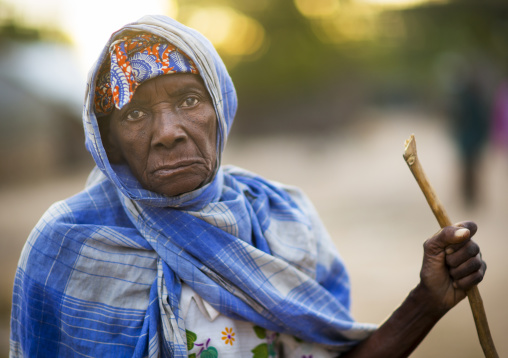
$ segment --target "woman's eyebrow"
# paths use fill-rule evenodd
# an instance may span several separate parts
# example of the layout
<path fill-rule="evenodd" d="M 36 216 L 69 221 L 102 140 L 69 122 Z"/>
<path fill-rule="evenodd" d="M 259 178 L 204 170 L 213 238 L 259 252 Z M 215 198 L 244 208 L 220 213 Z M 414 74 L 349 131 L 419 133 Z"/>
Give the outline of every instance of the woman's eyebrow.
<path fill-rule="evenodd" d="M 173 90 L 173 89 L 166 91 L 167 94 L 172 97 L 176 97 L 187 94 L 187 93 L 191 92 L 195 92 L 204 93 L 206 90 L 195 85 L 191 84 L 192 85 L 187 85 Z"/>
<path fill-rule="evenodd" d="M 198 93 L 202 95 L 206 95 L 208 91 L 204 88 L 196 84 L 187 84 L 185 85 L 179 86 L 176 88 L 164 88 L 162 89 L 167 95 L 170 98 L 180 97 L 187 94 L 192 93 Z M 151 102 L 151 99 L 149 95 L 136 96 L 136 92 L 132 98 L 130 102 L 125 105 L 121 110 L 127 110 L 132 107 L 144 105 Z"/>

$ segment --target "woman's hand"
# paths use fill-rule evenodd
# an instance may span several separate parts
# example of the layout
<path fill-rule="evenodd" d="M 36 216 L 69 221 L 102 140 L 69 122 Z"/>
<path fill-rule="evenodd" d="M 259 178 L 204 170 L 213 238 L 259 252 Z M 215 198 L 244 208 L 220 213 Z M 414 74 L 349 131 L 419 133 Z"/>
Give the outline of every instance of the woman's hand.
<path fill-rule="evenodd" d="M 420 276 L 421 280 L 420 287 L 428 296 L 428 303 L 436 309 L 438 314 L 443 314 L 453 307 L 465 297 L 467 291 L 483 280 L 487 264 L 482 259 L 478 245 L 470 239 L 477 231 L 476 223 L 471 222 L 462 222 L 453 226 L 445 227 L 424 243 L 424 256 Z"/>
<path fill-rule="evenodd" d="M 420 274 L 420 282 L 411 292 L 399 308 L 369 337 L 340 358 L 397 358 L 408 357 L 442 316 L 466 296 L 466 291 L 482 281 L 487 266 L 482 260 L 478 245 L 471 240 L 477 229 L 476 225 L 472 222 L 464 222 L 449 227 L 445 227 L 425 242 L 423 263 Z"/>

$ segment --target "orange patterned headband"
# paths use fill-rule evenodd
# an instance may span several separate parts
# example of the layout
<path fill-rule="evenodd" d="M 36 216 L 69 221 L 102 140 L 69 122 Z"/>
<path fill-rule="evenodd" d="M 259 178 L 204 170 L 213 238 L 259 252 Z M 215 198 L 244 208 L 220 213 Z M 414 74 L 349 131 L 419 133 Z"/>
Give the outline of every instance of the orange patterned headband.
<path fill-rule="evenodd" d="M 174 73 L 190 73 L 195 74 L 199 73 L 193 61 L 175 47 L 156 35 L 144 33 L 128 35 L 118 40 L 112 45 L 110 53 L 110 62 L 106 61 L 102 66 L 97 77 L 94 102 L 96 114 L 107 114 L 111 112 L 114 106 L 120 109 L 131 100 L 135 90 L 141 83 L 157 76 Z"/>

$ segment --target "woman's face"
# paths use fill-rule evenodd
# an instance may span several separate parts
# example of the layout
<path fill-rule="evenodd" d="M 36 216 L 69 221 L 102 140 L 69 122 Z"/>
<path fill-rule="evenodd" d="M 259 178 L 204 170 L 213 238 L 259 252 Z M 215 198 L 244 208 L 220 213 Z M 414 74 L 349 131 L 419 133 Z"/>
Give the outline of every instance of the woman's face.
<path fill-rule="evenodd" d="M 130 102 L 119 110 L 115 108 L 110 117 L 106 148 L 111 163 L 127 163 L 133 173 L 145 189 L 169 196 L 174 196 L 194 190 L 211 179 L 216 165 L 216 137 L 217 123 L 215 111 L 210 97 L 200 77 L 192 74 L 171 74 L 157 77 L 141 84 L 136 90 Z"/>

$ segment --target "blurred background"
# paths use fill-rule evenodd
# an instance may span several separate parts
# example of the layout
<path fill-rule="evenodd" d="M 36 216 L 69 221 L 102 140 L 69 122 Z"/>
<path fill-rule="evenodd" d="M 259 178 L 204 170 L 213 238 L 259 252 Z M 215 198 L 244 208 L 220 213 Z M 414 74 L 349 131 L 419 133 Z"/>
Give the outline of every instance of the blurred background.
<path fill-rule="evenodd" d="M 412 132 L 416 135 L 421 160 L 427 174 L 453 220 L 473 219 L 481 226 L 477 238 L 490 269 L 480 288 L 499 356 L 508 356 L 508 313 L 503 296 L 508 294 L 507 269 L 508 240 L 504 226 L 508 210 L 508 77 L 508 4 L 503 0 L 440 0 L 144 0 L 141 5 L 133 0 L 114 1 L 94 0 L 0 0 L 0 243 L 0 357 L 8 357 L 9 318 L 13 279 L 19 254 L 30 231 L 50 204 L 80 191 L 93 164 L 85 149 L 80 117 L 87 73 L 112 31 L 146 14 L 166 14 L 200 31 L 212 41 L 228 66 L 239 96 L 239 110 L 222 163 L 242 166 L 272 179 L 302 187 L 313 200 L 349 268 L 352 281 L 353 312 L 358 320 L 381 323 L 417 283 L 423 242 L 439 228 L 403 160 L 404 142 Z M 440 322 L 412 357 L 482 357 L 469 305 L 466 300 Z"/>

